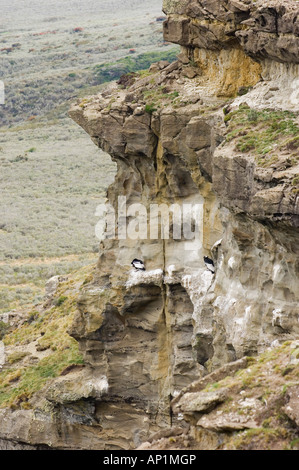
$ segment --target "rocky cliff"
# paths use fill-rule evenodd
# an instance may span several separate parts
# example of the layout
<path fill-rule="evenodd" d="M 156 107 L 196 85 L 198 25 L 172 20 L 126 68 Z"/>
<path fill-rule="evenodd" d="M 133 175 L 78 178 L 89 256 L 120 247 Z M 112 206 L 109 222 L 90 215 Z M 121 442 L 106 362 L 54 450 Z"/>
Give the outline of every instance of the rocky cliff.
<path fill-rule="evenodd" d="M 113 237 L 106 231 L 102 240 L 97 267 L 80 289 L 76 313 L 68 333 L 79 343 L 85 367 L 72 370 L 50 383 L 43 396 L 55 409 L 56 422 L 45 407 L 37 414 L 32 411 L 4 412 L 9 425 L 0 438 L 18 440 L 13 418 L 18 413 L 27 413 L 31 422 L 38 419 L 51 429 L 51 440 L 35 430 L 33 440 L 27 436 L 19 439 L 28 444 L 101 449 L 128 449 L 137 447 L 154 433 L 176 434 L 173 447 L 216 448 L 226 441 L 227 433 L 256 430 L 268 416 L 261 408 L 267 405 L 254 394 L 238 399 L 250 370 L 260 371 L 261 362 L 270 376 L 279 367 L 285 371 L 291 361 L 291 389 L 276 399 L 275 405 L 293 409 L 285 413 L 293 427 L 280 435 L 280 441 L 296 437 L 298 421 L 296 360 L 292 361 L 298 338 L 299 210 L 298 184 L 299 130 L 298 108 L 299 58 L 298 1 L 165 0 L 164 36 L 166 40 L 182 45 L 178 61 L 171 64 L 163 62 L 152 65 L 148 72 L 123 77 L 118 84 L 111 84 L 102 95 L 87 98 L 71 107 L 70 115 L 117 164 L 117 175 L 107 194 L 108 205 L 115 214 L 127 212 L 125 219 L 126 236 L 122 236 L 123 225 L 120 218 Z M 145 220 L 146 236 L 140 234 L 134 211 L 141 204 L 148 216 L 153 207 L 192 208 L 189 222 L 198 236 L 188 237 L 184 231 L 185 219 L 171 219 L 169 237 L 150 236 L 149 219 Z M 234 415 L 228 418 L 219 406 L 228 406 L 229 392 L 234 389 Z M 254 359 L 276 347 L 281 361 Z M 146 271 L 135 271 L 130 264 L 134 258 L 143 259 Z M 215 274 L 206 268 L 203 259 L 206 255 L 214 260 Z M 249 402 L 256 411 L 239 418 Z M 270 382 L 262 383 L 257 372 L 256 379 L 262 387 L 271 387 Z M 282 387 L 285 375 L 281 373 L 276 388 Z M 232 378 L 243 371 L 243 381 Z M 61 431 L 56 435 L 58 415 Z M 224 420 L 218 426 L 219 410 Z M 215 390 L 205 388 L 217 382 Z"/>

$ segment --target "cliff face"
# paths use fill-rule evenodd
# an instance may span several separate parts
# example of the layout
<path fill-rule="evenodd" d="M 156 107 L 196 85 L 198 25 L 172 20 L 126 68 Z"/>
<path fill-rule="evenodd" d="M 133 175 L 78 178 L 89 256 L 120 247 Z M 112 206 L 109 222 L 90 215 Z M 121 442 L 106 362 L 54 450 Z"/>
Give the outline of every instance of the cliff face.
<path fill-rule="evenodd" d="M 199 204 L 202 208 L 201 237 L 192 247 L 186 240 L 137 239 L 103 241 L 96 283 L 86 287 L 72 333 L 81 344 L 90 365 L 106 371 L 109 387 L 105 406 L 110 406 L 112 396 L 121 410 L 123 399 L 147 406 L 149 432 L 177 419 L 169 414 L 169 399 L 195 378 L 244 355 L 257 355 L 275 342 L 296 338 L 298 334 L 298 193 L 293 183 L 298 170 L 297 149 L 289 162 L 291 152 L 287 145 L 293 145 L 298 134 L 298 116 L 285 114 L 285 108 L 278 105 L 285 90 L 276 85 L 279 78 L 292 81 L 296 75 L 298 42 L 296 23 L 289 20 L 298 13 L 297 2 L 279 3 L 224 1 L 188 2 L 165 2 L 164 9 L 169 18 L 164 24 L 165 39 L 182 45 L 178 63 L 157 64 L 147 77 L 137 80 L 128 88 L 115 87 L 88 103 L 75 105 L 70 116 L 89 133 L 96 144 L 108 152 L 118 164 L 116 183 L 108 191 L 109 201 L 117 212 L 117 196 L 126 196 L 127 204 L 142 203 L 150 212 L 150 204 Z M 256 138 L 264 141 L 263 129 L 270 127 L 275 119 L 278 131 L 269 140 L 269 150 L 260 152 L 256 144 L 244 152 L 239 150 L 239 140 L 245 135 L 242 112 L 255 130 Z M 133 273 L 129 264 L 135 257 L 143 259 L 146 265 L 145 273 Z M 205 254 L 212 256 L 216 265 L 216 275 L 206 270 L 202 260 Z M 277 116 L 264 116 L 264 110 L 271 104 L 271 108 L 277 102 Z M 279 123 L 287 121 L 294 131 L 287 132 Z M 277 157 L 268 162 L 267 157 L 274 147 Z M 241 93 L 249 92 L 228 103 L 227 99 Z M 273 97 L 265 97 L 271 88 Z M 279 71 L 271 76 L 271 70 Z"/>
<path fill-rule="evenodd" d="M 215 0 L 192 1 L 186 0 L 170 1 L 164 0 L 164 12 L 169 16 L 164 25 L 166 38 L 187 48 L 198 49 L 222 50 L 222 48 L 231 49 L 240 45 L 246 54 L 256 60 L 270 59 L 283 63 L 299 64 L 297 51 L 299 46 L 297 17 L 298 13 L 297 1 L 265 0 L 250 1 L 226 0 L 219 1 Z"/>
<path fill-rule="evenodd" d="M 182 397 L 181 390 L 231 361 L 237 361 L 245 356 L 255 356 L 285 341 L 298 339 L 299 261 L 298 137 L 299 123 L 297 112 L 298 56 L 298 2 L 222 0 L 218 1 L 164 0 L 164 10 L 168 17 L 164 25 L 165 40 L 181 44 L 181 53 L 177 62 L 169 64 L 163 62 L 153 65 L 148 73 L 130 78 L 129 87 L 113 84 L 101 95 L 83 100 L 72 107 L 70 115 L 117 164 L 117 175 L 107 194 L 108 202 L 117 215 L 122 209 L 119 197 L 126 198 L 127 209 L 142 203 L 148 216 L 153 204 L 196 208 L 198 216 L 193 215 L 193 228 L 198 221 L 198 236 L 191 240 L 172 236 L 176 229 L 174 221 L 170 226 L 170 238 L 143 236 L 129 236 L 121 237 L 119 224 L 114 237 L 102 239 L 99 261 L 95 273 L 82 288 L 75 317 L 70 333 L 79 343 L 86 367 L 84 373 L 76 371 L 75 380 L 92 385 L 81 393 L 91 421 L 80 423 L 75 445 L 83 448 L 135 448 L 151 434 L 178 424 L 184 429 L 186 422 L 180 418 L 185 405 L 171 407 L 172 397 Z M 64 410 L 78 401 L 80 394 L 58 398 L 73 384 L 72 373 L 53 384 L 47 396 L 50 401 L 62 402 Z M 130 264 L 135 257 L 145 261 L 146 271 L 134 271 Z M 205 254 L 214 259 L 215 275 L 206 269 L 203 260 Z M 87 440 L 86 426 L 90 426 L 94 437 Z M 126 219 L 127 230 L 134 219 L 132 212 Z M 200 442 L 200 431 L 191 437 Z M 242 366 L 238 361 L 236 368 L 248 366 L 247 358 Z M 64 447 L 59 439 L 54 445 Z M 211 447 L 217 446 L 213 437 Z M 224 401 L 218 397 L 216 403 Z"/>

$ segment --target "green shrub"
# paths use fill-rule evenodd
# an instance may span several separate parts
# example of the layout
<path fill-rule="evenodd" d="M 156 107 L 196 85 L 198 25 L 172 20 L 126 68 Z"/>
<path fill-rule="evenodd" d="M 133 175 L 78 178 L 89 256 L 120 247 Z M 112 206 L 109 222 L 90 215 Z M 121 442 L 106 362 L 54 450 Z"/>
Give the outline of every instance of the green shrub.
<path fill-rule="evenodd" d="M 145 108 L 145 112 L 148 112 L 146 113 L 151 114 L 157 110 L 157 108 L 155 108 L 154 104 L 146 104 Z"/>
<path fill-rule="evenodd" d="M 241 105 L 238 109 L 225 115 L 224 120 L 228 126 L 227 141 L 234 141 L 236 150 L 245 153 L 250 152 L 257 157 L 258 164 L 262 166 L 269 166 L 275 161 L 277 149 L 292 148 L 299 146 L 299 141 L 298 137 L 299 129 L 297 122 L 297 114 L 287 111 L 276 111 L 269 109 L 260 110 L 252 109 L 246 105 Z"/>
<path fill-rule="evenodd" d="M 61 306 L 67 299 L 67 297 L 65 296 L 61 296 L 56 300 L 55 305 L 57 306 Z"/>
<path fill-rule="evenodd" d="M 93 70 L 94 72 L 94 77 L 96 84 L 100 84 L 108 81 L 115 80 L 119 79 L 122 75 L 137 71 L 142 70 L 149 68 L 151 64 L 157 62 L 161 60 L 166 60 L 173 63 L 177 58 L 177 48 L 166 51 L 160 52 L 148 52 L 134 56 L 128 56 L 111 63 L 107 63 L 95 66 Z"/>
<path fill-rule="evenodd" d="M 295 186 L 299 185 L 299 176 L 296 176 L 292 181 L 292 185 Z"/>

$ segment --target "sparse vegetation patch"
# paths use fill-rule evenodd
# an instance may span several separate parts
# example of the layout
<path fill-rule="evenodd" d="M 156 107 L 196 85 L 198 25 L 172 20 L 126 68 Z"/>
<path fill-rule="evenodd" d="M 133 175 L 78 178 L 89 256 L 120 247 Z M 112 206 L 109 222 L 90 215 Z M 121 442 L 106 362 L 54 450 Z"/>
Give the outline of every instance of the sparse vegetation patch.
<path fill-rule="evenodd" d="M 134 56 L 129 56 L 116 60 L 118 61 L 98 65 L 94 67 L 94 74 L 96 83 L 99 84 L 109 81 L 119 79 L 122 75 L 131 73 L 146 69 L 148 69 L 152 63 L 162 60 L 166 60 L 173 63 L 177 58 L 178 50 L 176 47 L 160 52 L 148 52 Z"/>
<path fill-rule="evenodd" d="M 232 141 L 235 145 L 235 150 L 244 153 L 249 153 L 255 156 L 257 163 L 261 166 L 269 166 L 277 160 L 277 154 L 285 151 L 289 154 L 291 148 L 293 153 L 289 157 L 289 167 L 299 162 L 299 136 L 298 115 L 292 112 L 286 111 L 275 111 L 270 109 L 260 110 L 253 109 L 245 105 L 241 105 L 238 109 L 231 112 L 225 115 L 224 120 L 227 125 L 227 129 L 226 142 Z"/>

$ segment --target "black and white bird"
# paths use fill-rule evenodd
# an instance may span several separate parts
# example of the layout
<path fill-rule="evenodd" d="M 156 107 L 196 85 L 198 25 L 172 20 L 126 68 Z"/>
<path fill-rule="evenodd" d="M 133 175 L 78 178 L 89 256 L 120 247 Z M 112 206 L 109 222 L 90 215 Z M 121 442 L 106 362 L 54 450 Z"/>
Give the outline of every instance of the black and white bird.
<path fill-rule="evenodd" d="M 206 267 L 213 273 L 215 273 L 215 268 L 213 260 L 206 256 L 204 256 L 204 259 L 203 257 Z"/>
<path fill-rule="evenodd" d="M 136 270 L 140 270 L 145 271 L 145 266 L 143 262 L 143 261 L 140 260 L 135 258 L 131 263 L 131 264 Z"/>

